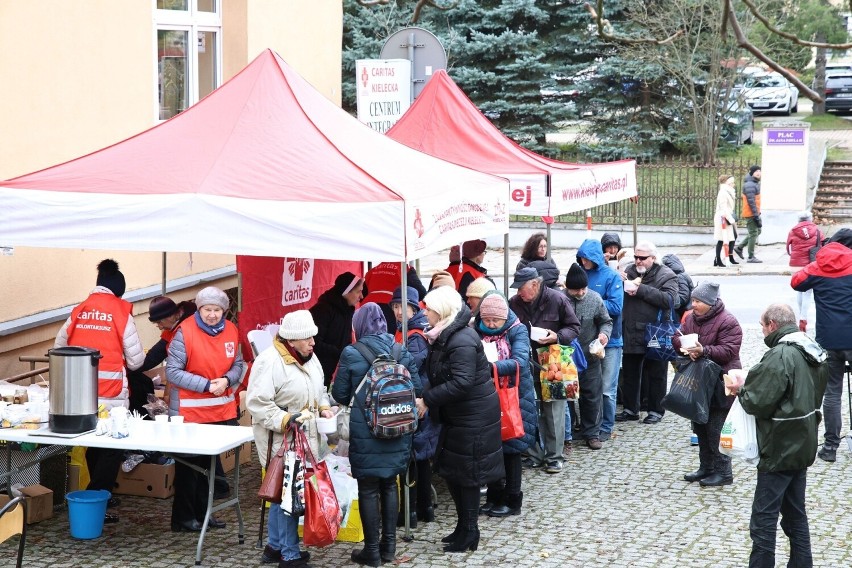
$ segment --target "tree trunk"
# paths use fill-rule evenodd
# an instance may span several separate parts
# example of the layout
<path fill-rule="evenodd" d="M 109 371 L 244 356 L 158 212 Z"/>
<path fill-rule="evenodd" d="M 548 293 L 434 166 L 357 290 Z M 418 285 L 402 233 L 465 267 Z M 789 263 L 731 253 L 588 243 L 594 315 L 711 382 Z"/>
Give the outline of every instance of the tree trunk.
<path fill-rule="evenodd" d="M 817 48 L 816 52 L 814 82 L 814 89 L 819 95 L 823 100 L 825 96 L 825 78 L 826 52 L 826 48 Z M 813 102 L 812 115 L 815 116 L 825 114 L 825 102 Z M 825 34 L 821 32 L 816 34 L 815 42 L 825 42 Z"/>

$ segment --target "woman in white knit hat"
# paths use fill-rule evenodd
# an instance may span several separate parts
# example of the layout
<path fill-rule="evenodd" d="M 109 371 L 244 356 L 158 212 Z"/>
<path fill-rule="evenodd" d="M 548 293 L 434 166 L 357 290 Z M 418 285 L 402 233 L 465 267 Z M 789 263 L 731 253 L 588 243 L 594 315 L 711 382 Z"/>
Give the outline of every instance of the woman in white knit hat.
<path fill-rule="evenodd" d="M 197 312 L 179 325 L 169 347 L 166 362 L 166 372 L 170 388 L 169 401 L 169 415 L 182 416 L 187 423 L 237 425 L 234 389 L 238 386 L 244 370 L 244 362 L 238 348 L 239 338 L 237 327 L 223 317 L 229 306 L 229 299 L 223 290 L 212 286 L 202 289 L 196 296 Z M 171 522 L 172 531 L 200 532 L 206 512 L 208 485 L 207 476 L 179 461 L 176 465 Z M 209 461 L 206 455 L 186 459 L 204 470 Z M 212 517 L 208 521 L 208 528 L 223 528 L 226 524 Z"/>
<path fill-rule="evenodd" d="M 246 406 L 252 416 L 256 447 L 261 465 L 266 466 L 268 452 L 276 453 L 283 442 L 285 429 L 291 420 L 302 423 L 313 453 L 320 458 L 320 438 L 314 418 L 317 413 L 324 417 L 333 416 L 324 384 L 323 368 L 314 353 L 315 337 L 318 329 L 309 310 L 298 310 L 285 315 L 271 349 L 266 349 L 258 355 L 254 362 L 247 392 Z M 262 563 L 278 562 L 281 567 L 308 567 L 309 553 L 300 550 L 298 536 L 298 517 L 289 516 L 278 506 L 269 506 L 268 541 L 261 558 Z"/>

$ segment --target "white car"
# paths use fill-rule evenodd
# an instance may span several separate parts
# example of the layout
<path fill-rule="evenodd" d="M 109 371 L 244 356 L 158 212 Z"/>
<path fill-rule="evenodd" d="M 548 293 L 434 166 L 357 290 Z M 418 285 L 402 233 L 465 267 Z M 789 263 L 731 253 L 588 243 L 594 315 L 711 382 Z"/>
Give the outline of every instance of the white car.
<path fill-rule="evenodd" d="M 749 107 L 755 112 L 764 112 L 781 113 L 788 116 L 798 110 L 798 101 L 799 93 L 797 88 L 785 78 L 777 73 L 754 75 L 745 80 L 741 93 Z"/>

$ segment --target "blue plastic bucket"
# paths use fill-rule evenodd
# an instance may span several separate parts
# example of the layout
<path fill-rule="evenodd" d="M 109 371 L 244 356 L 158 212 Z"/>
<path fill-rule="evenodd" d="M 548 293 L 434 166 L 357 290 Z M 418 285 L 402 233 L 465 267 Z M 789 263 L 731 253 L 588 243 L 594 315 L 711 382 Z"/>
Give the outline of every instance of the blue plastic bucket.
<path fill-rule="evenodd" d="M 65 496 L 68 503 L 70 529 L 71 537 L 79 539 L 94 539 L 100 537 L 102 533 L 107 504 L 111 496 L 111 492 L 104 490 L 82 490 L 69 493 Z"/>

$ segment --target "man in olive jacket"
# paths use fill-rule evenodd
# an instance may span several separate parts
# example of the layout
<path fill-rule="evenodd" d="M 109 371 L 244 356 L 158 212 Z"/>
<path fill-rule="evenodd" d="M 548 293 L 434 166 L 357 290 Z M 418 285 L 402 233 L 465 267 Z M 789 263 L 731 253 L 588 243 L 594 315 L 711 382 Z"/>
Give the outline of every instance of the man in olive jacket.
<path fill-rule="evenodd" d="M 637 244 L 634 250 L 634 264 L 628 266 L 623 274 L 624 279 L 623 336 L 624 343 L 622 365 L 624 379 L 622 387 L 624 410 L 614 418 L 618 422 L 639 420 L 641 383 L 647 381 L 648 393 L 648 414 L 643 423 L 654 424 L 660 422 L 664 414 L 662 399 L 666 395 L 668 362 L 646 359 L 645 327 L 648 323 L 656 322 L 661 312 L 665 320 L 669 319 L 679 293 L 677 276 L 672 270 L 660 264 L 656 247 L 653 243 L 646 241 Z"/>
<path fill-rule="evenodd" d="M 563 294 L 542 284 L 543 280 L 535 268 L 526 267 L 516 271 L 511 287 L 518 289 L 518 293 L 509 300 L 510 308 L 524 325 L 546 329 L 546 335 L 530 342 L 533 352 L 540 347 L 555 344 L 566 346 L 579 336 L 580 323 L 567 297 Z M 537 443 L 527 451 L 533 467 L 545 466 L 545 472 L 554 474 L 561 472 L 564 460 L 562 453 L 565 436 L 565 400 L 554 400 L 540 403 L 539 426 L 544 444 L 544 449 Z M 533 367 L 533 377 L 540 400 L 540 385 L 538 368 Z M 534 353 L 530 359 L 531 363 L 537 359 Z"/>
<path fill-rule="evenodd" d="M 744 410 L 755 417 L 759 452 L 757 480 L 750 523 L 750 533 L 753 543 L 749 564 L 750 568 L 775 567 L 776 529 L 779 511 L 782 517 L 781 526 L 790 541 L 790 566 L 813 567 L 805 497 L 807 468 L 814 462 L 818 443 L 817 431 L 821 416 L 819 412 L 828 377 L 827 354 L 815 341 L 798 329 L 794 310 L 785 304 L 773 304 L 768 307 L 760 318 L 765 344 L 770 348 L 758 364 L 750 369 L 745 384 L 738 390 L 739 400 Z"/>

